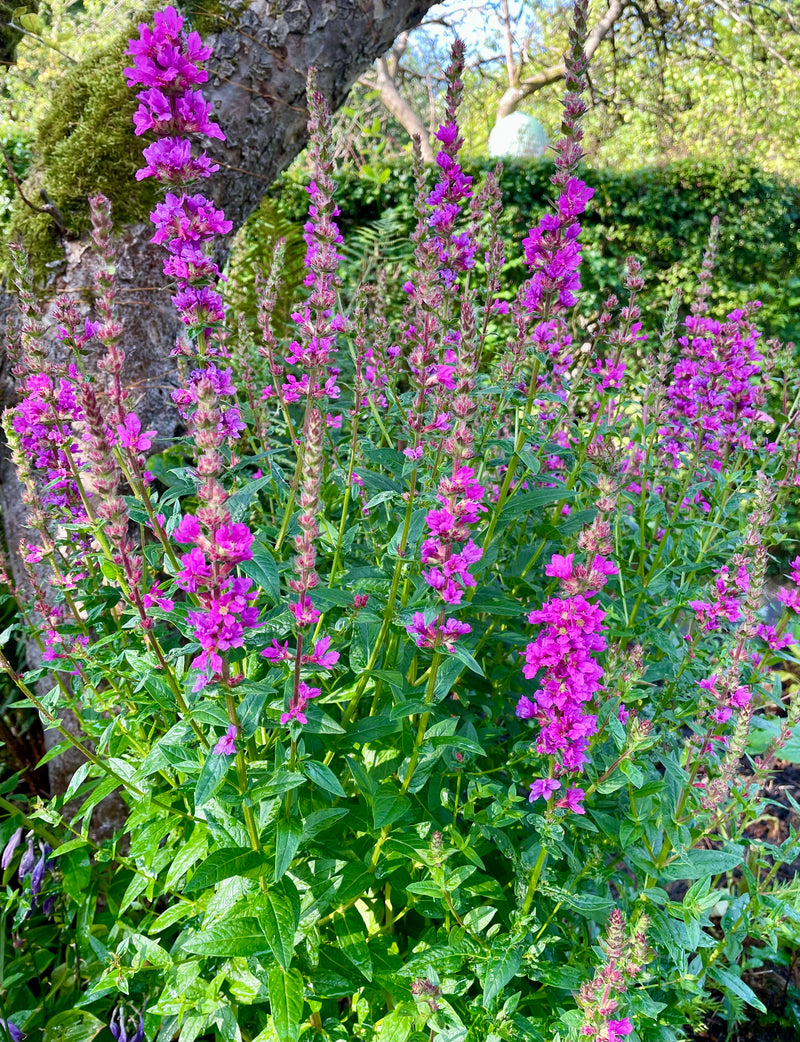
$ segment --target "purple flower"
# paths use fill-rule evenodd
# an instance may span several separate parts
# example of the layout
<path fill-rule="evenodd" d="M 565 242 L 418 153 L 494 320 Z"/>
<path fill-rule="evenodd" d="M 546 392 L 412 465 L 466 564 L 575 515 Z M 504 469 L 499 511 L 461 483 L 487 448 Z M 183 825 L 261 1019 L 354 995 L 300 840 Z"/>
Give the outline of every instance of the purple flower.
<path fill-rule="evenodd" d="M 189 196 L 185 195 L 177 196 L 172 193 L 167 193 L 164 202 L 157 205 L 150 218 L 156 229 L 152 242 L 166 245 L 170 252 L 181 253 L 184 244 L 195 244 L 208 241 L 218 234 L 226 234 L 232 230 L 232 221 L 226 220 L 223 211 L 215 209 L 214 204 L 201 195 Z"/>
<path fill-rule="evenodd" d="M 662 452 L 675 468 L 683 467 L 697 449 L 715 471 L 720 471 L 732 448 L 753 449 L 751 429 L 761 417 L 765 398 L 763 382 L 756 379 L 762 371 L 763 358 L 758 349 L 759 334 L 751 318 L 757 306 L 755 302 L 742 311 L 731 312 L 725 324 L 704 315 L 692 314 L 685 319 L 686 335 L 680 338 L 681 357 L 674 367 L 667 388 L 666 422 L 659 430 L 662 440 Z"/>
<path fill-rule="evenodd" d="M 215 262 L 198 247 L 190 244 L 185 244 L 179 253 L 169 256 L 164 264 L 164 275 L 189 283 L 211 281 L 222 278 L 218 267 Z"/>
<path fill-rule="evenodd" d="M 152 437 L 157 434 L 157 430 L 142 431 L 141 423 L 136 413 L 128 413 L 125 418 L 124 424 L 117 425 L 116 429 L 119 441 L 122 446 L 136 452 L 144 452 L 150 449 L 152 442 Z"/>
<path fill-rule="evenodd" d="M 173 533 L 173 538 L 180 543 L 191 543 L 195 542 L 199 539 L 201 532 L 200 524 L 196 517 L 187 514 L 181 520 Z"/>
<path fill-rule="evenodd" d="M 534 802 L 541 798 L 549 800 L 550 796 L 561 787 L 561 782 L 551 778 L 535 780 L 530 786 L 529 802 Z"/>
<path fill-rule="evenodd" d="M 145 594 L 143 598 L 143 604 L 146 609 L 156 606 L 166 612 L 170 612 L 174 610 L 175 602 L 170 598 L 163 596 L 159 590 L 154 587 L 151 591 Z"/>
<path fill-rule="evenodd" d="M 226 734 L 218 740 L 213 750 L 214 754 L 230 756 L 236 754 L 236 749 L 235 740 L 237 736 L 237 727 L 231 723 L 228 728 Z"/>
<path fill-rule="evenodd" d="M 143 1016 L 139 1016 L 137 1029 L 132 1037 L 128 1040 L 123 1011 L 120 1006 L 112 1015 L 109 1024 L 110 1031 L 116 1042 L 142 1042 L 144 1035 L 144 1029 Z"/>
<path fill-rule="evenodd" d="M 299 627 L 306 627 L 314 624 L 318 621 L 320 614 L 308 597 L 303 596 L 300 601 L 291 603 L 289 606 L 295 618 L 296 625 Z"/>
<path fill-rule="evenodd" d="M 571 554 L 564 556 L 553 554 L 549 563 L 545 568 L 545 574 L 551 577 L 568 578 L 572 575 L 573 563 L 575 555 Z"/>
<path fill-rule="evenodd" d="M 194 547 L 188 554 L 182 555 L 180 562 L 182 566 L 176 576 L 177 586 L 189 592 L 194 592 L 206 585 L 212 574 L 211 565 L 207 562 L 205 554 L 198 547 Z"/>
<path fill-rule="evenodd" d="M 212 52 L 211 48 L 203 45 L 197 32 L 183 33 L 183 19 L 171 5 L 163 11 L 155 12 L 153 30 L 145 22 L 139 25 L 140 40 L 130 40 L 126 53 L 133 56 L 133 66 L 125 69 L 124 74 L 129 86 L 141 84 L 147 87 L 167 87 L 176 92 L 184 91 L 189 84 L 206 82 L 209 74 L 198 67 L 197 62 L 208 60 Z"/>
<path fill-rule="evenodd" d="M 194 327 L 204 327 L 220 321 L 224 318 L 224 307 L 222 299 L 219 293 L 207 286 L 198 287 L 193 285 L 188 285 L 171 298 L 184 324 Z"/>
<path fill-rule="evenodd" d="M 205 99 L 201 91 L 186 89 L 183 94 L 177 97 L 167 94 L 155 87 L 136 95 L 141 104 L 134 116 L 135 132 L 140 135 L 148 131 L 153 131 L 160 136 L 179 135 L 189 133 L 198 133 L 225 141 L 225 136 L 217 124 L 209 120 L 211 105 Z"/>
<path fill-rule="evenodd" d="M 281 644 L 274 638 L 271 645 L 260 652 L 260 654 L 271 662 L 276 663 L 294 658 L 288 648 L 288 640 Z"/>
<path fill-rule="evenodd" d="M 208 177 L 219 169 L 218 164 L 214 164 L 204 153 L 196 157 L 192 155 L 191 143 L 184 138 L 173 137 L 160 139 L 143 150 L 143 156 L 146 161 L 146 166 L 138 170 L 135 176 L 138 181 L 152 176 L 161 181 L 174 184 L 183 184 L 200 177 Z"/>
<path fill-rule="evenodd" d="M 14 1025 L 11 1021 L 0 1018 L 0 1029 L 4 1029 L 10 1038 L 11 1042 L 21 1042 L 24 1036 L 22 1031 Z M 2 1034 L 0 1034 L 0 1038 L 2 1038 Z"/>
<path fill-rule="evenodd" d="M 301 660 L 303 664 L 312 664 L 317 665 L 325 669 L 331 669 L 338 661 L 340 657 L 340 653 L 336 651 L 328 651 L 331 640 L 330 636 L 325 636 L 316 642 L 311 653 L 307 655 L 303 655 Z"/>
<path fill-rule="evenodd" d="M 33 837 L 28 839 L 27 848 L 23 854 L 18 867 L 18 879 L 22 882 L 25 876 L 31 872 L 36 862 Z"/>
<path fill-rule="evenodd" d="M 777 592 L 777 599 L 793 612 L 800 613 L 800 590 L 795 589 L 790 591 L 782 587 Z"/>
<path fill-rule="evenodd" d="M 48 856 L 51 851 L 50 845 L 40 845 L 41 854 L 40 858 L 34 867 L 31 874 L 30 892 L 31 896 L 34 900 L 38 897 L 44 878 Z"/>
<path fill-rule="evenodd" d="M 596 731 L 596 716 L 584 708 L 599 689 L 603 671 L 592 655 L 605 649 L 602 623 L 605 613 L 581 594 L 566 599 L 552 598 L 541 609 L 530 612 L 528 619 L 533 624 L 544 624 L 545 628 L 525 649 L 524 675 L 531 679 L 543 670 L 539 688 L 532 699 L 518 702 L 517 715 L 526 718 L 535 716 L 541 726 L 536 749 L 543 755 L 556 756 L 559 768 L 568 772 L 580 771 L 586 762 L 589 739 Z M 563 563 L 555 566 L 563 570 Z"/>
<path fill-rule="evenodd" d="M 215 535 L 216 546 L 220 556 L 224 559 L 236 563 L 253 558 L 251 547 L 253 539 L 253 535 L 247 525 L 242 523 L 223 524 L 218 530 Z"/>
<path fill-rule="evenodd" d="M 321 689 L 317 688 L 309 687 L 304 681 L 300 681 L 297 693 L 292 695 L 288 712 L 283 713 L 280 718 L 281 724 L 285 725 L 292 720 L 296 720 L 300 724 L 307 724 L 307 718 L 305 715 L 305 710 L 309 701 L 321 694 Z"/>
<path fill-rule="evenodd" d="M 516 706 L 515 715 L 520 719 L 533 719 L 536 715 L 536 706 L 528 697 L 523 695 L 519 699 Z"/>
<path fill-rule="evenodd" d="M 557 801 L 556 807 L 565 808 L 574 813 L 581 815 L 585 814 L 585 810 L 583 806 L 583 801 L 585 797 L 585 793 L 583 789 L 579 787 L 574 787 L 567 790 L 564 798 Z"/>

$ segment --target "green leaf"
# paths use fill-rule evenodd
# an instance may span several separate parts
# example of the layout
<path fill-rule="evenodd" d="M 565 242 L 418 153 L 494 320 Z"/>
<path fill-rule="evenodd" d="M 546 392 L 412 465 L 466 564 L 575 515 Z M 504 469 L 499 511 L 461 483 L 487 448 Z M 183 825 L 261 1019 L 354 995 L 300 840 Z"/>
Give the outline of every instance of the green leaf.
<path fill-rule="evenodd" d="M 88 1011 L 74 1009 L 61 1012 L 48 1020 L 44 1029 L 43 1042 L 89 1042 L 105 1027 L 104 1023 Z"/>
<path fill-rule="evenodd" d="M 325 765 L 316 761 L 311 760 L 306 762 L 303 766 L 304 771 L 313 782 L 320 787 L 338 797 L 345 797 L 346 793 L 335 774 Z"/>
<path fill-rule="evenodd" d="M 245 487 L 228 498 L 226 505 L 231 514 L 233 521 L 240 521 L 245 515 L 255 494 L 262 488 L 272 485 L 272 477 L 263 477 L 261 478 L 248 480 Z"/>
<path fill-rule="evenodd" d="M 287 819 L 283 818 L 278 821 L 276 832 L 275 870 L 275 881 L 280 880 L 289 867 L 298 849 L 302 834 L 302 822 L 296 818 Z"/>
<path fill-rule="evenodd" d="M 226 773 L 234 758 L 230 756 L 217 754 L 209 750 L 197 780 L 194 797 L 196 809 L 203 806 L 221 789 L 224 783 Z"/>
<path fill-rule="evenodd" d="M 278 967 L 270 969 L 268 980 L 268 991 L 273 1022 L 279 1042 L 297 1042 L 304 1001 L 303 979 L 298 970 L 292 969 L 285 971 Z"/>
<path fill-rule="evenodd" d="M 563 500 L 572 500 L 575 496 L 577 491 L 568 489 L 561 484 L 554 488 L 544 488 L 526 492 L 517 493 L 508 501 L 501 511 L 498 524 L 499 531 L 503 532 L 507 523 L 528 514 L 531 510 L 538 509 Z"/>
<path fill-rule="evenodd" d="M 631 782 L 635 789 L 642 788 L 645 779 L 644 772 L 637 766 L 628 760 L 624 760 L 620 766 L 620 770 Z"/>
<path fill-rule="evenodd" d="M 280 578 L 276 563 L 271 551 L 262 543 L 256 542 L 253 547 L 253 555 L 250 560 L 240 562 L 238 566 L 245 575 L 253 580 L 260 589 L 276 604 L 280 602 Z"/>
<path fill-rule="evenodd" d="M 373 810 L 373 824 L 376 829 L 394 823 L 404 816 L 410 804 L 408 798 L 400 793 L 390 781 L 384 781 L 379 787 L 374 797 Z"/>
<path fill-rule="evenodd" d="M 292 772 L 281 766 L 274 773 L 267 782 L 252 789 L 249 793 L 249 797 L 254 805 L 262 800 L 291 790 L 306 782 L 306 777 L 298 772 Z"/>
<path fill-rule="evenodd" d="M 261 682 L 257 685 L 248 686 L 247 692 L 239 706 L 237 712 L 243 738 L 248 738 L 252 736 L 260 724 L 265 704 L 274 690 L 271 684 Z"/>
<path fill-rule="evenodd" d="M 195 954 L 225 958 L 240 956 L 264 955 L 271 949 L 258 919 L 250 917 L 225 921 L 212 928 L 194 934 L 183 940 L 181 946 L 183 951 Z"/>
<path fill-rule="evenodd" d="M 595 918 L 603 922 L 614 905 L 612 899 L 586 893 L 588 894 L 559 894 L 561 901 L 565 904 L 583 913 L 589 918 Z"/>
<path fill-rule="evenodd" d="M 520 950 L 507 944 L 493 946 L 490 957 L 485 969 L 484 977 L 483 1002 L 487 1005 L 500 995 L 506 985 L 516 974 L 521 966 L 522 954 Z"/>
<path fill-rule="evenodd" d="M 267 860 L 264 855 L 249 848 L 235 847 L 215 851 L 202 863 L 183 889 L 186 894 L 215 886 L 219 882 L 235 876 L 250 876 L 266 866 Z"/>
<path fill-rule="evenodd" d="M 336 900 L 341 905 L 347 904 L 362 894 L 374 881 L 374 876 L 363 862 L 357 861 L 348 861 L 341 872 L 341 877 L 336 892 Z"/>
<path fill-rule="evenodd" d="M 324 831 L 333 826 L 336 821 L 348 814 L 347 808 L 328 808 L 313 812 L 305 817 L 303 821 L 303 840 L 307 840 L 317 834 Z"/>
<path fill-rule="evenodd" d="M 271 888 L 264 894 L 260 895 L 257 903 L 258 919 L 265 935 L 271 951 L 276 960 L 284 970 L 288 970 L 291 963 L 294 950 L 294 937 L 296 925 L 292 904 L 288 897 L 278 888 Z"/>
<path fill-rule="evenodd" d="M 153 921 L 148 930 L 148 934 L 155 934 L 180 921 L 193 915 L 197 914 L 192 904 L 186 901 L 183 901 L 170 906 Z"/>
<path fill-rule="evenodd" d="M 473 672 L 482 677 L 486 676 L 481 667 L 477 661 L 468 650 L 459 643 L 456 643 L 453 648 L 453 655 Z"/>
<path fill-rule="evenodd" d="M 368 981 L 372 981 L 373 969 L 371 956 L 366 942 L 364 924 L 359 914 L 353 907 L 343 913 L 338 911 L 334 914 L 333 923 L 340 950 L 351 963 L 365 976 Z"/>
<path fill-rule="evenodd" d="M 700 879 L 707 875 L 714 875 L 730 871 L 740 865 L 744 856 L 740 853 L 717 850 L 707 850 L 693 849 L 685 852 L 681 860 L 667 866 L 659 872 L 659 879 L 673 881 L 695 879 Z"/>
<path fill-rule="evenodd" d="M 761 1012 L 766 1013 L 767 1009 L 752 989 L 739 977 L 730 971 L 718 966 L 712 966 L 709 972 L 712 977 L 721 985 L 724 990 L 731 992 Z"/>
<path fill-rule="evenodd" d="M 198 823 L 194 828 L 191 836 L 188 842 L 180 847 L 168 871 L 165 882 L 165 888 L 171 889 L 190 868 L 206 854 L 208 845 L 208 833 L 204 825 Z"/>
<path fill-rule="evenodd" d="M 421 880 L 406 885 L 405 890 L 409 893 L 438 899 L 443 896 L 443 890 L 442 885 L 430 880 Z"/>

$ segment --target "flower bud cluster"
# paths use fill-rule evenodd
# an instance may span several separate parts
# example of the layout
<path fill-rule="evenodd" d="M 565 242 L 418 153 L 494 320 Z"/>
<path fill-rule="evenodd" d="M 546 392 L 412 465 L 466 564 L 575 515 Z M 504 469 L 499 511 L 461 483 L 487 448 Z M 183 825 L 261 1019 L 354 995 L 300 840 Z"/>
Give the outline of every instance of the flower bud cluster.
<path fill-rule="evenodd" d="M 304 284 L 312 290 L 307 302 L 290 315 L 299 335 L 290 345 L 285 364 L 300 368 L 299 376 L 289 373 L 282 386 L 283 402 L 294 403 L 302 400 L 337 399 L 341 393 L 336 381 L 340 369 L 332 365 L 337 349 L 337 337 L 347 326 L 347 318 L 337 309 L 338 263 L 342 258 L 337 249 L 343 240 L 335 220 L 340 211 L 334 204 L 335 185 L 332 176 L 333 168 L 330 114 L 325 98 L 313 87 L 313 76 L 309 81 L 309 100 L 310 116 L 308 124 L 311 158 L 315 174 L 306 189 L 311 199 L 303 235 L 307 248 L 304 264 L 306 269 Z M 268 388 L 270 397 L 275 388 Z M 284 375 L 280 369 L 275 375 Z"/>
<path fill-rule="evenodd" d="M 129 594 L 144 621 L 145 614 L 139 586 L 143 576 L 143 558 L 135 548 L 129 533 L 129 510 L 119 490 L 122 477 L 118 462 L 114 457 L 108 429 L 93 386 L 85 381 L 81 386 L 81 403 L 86 422 L 87 435 L 85 453 L 94 496 L 98 500 L 93 511 L 104 521 L 103 532 L 114 550 L 113 562 L 123 569 Z M 135 413 L 128 413 L 125 418 L 125 425 L 118 425 L 117 431 L 120 443 L 134 452 L 145 451 L 150 445 L 150 438 L 155 431 L 141 432 L 141 425 Z"/>
<path fill-rule="evenodd" d="M 433 209 L 426 222 L 433 232 L 432 244 L 438 257 L 440 278 L 446 287 L 452 287 L 459 272 L 467 271 L 474 266 L 476 246 L 474 239 L 468 231 L 455 232 L 461 216 L 462 204 L 472 196 L 472 177 L 463 173 L 458 160 L 458 155 L 463 143 L 457 120 L 457 113 L 463 92 L 463 83 L 460 78 L 464 65 L 464 43 L 456 40 L 451 51 L 451 63 L 446 73 L 447 89 L 445 122 L 438 128 L 435 136 L 442 146 L 436 156 L 436 163 L 441 172 L 439 181 L 424 201 Z"/>
<path fill-rule="evenodd" d="M 665 422 L 659 432 L 662 439 L 662 451 L 675 469 L 687 465 L 692 457 L 720 472 L 732 449 L 754 449 L 753 428 L 756 422 L 767 418 L 764 412 L 765 390 L 761 379 L 763 358 L 758 349 L 759 333 L 751 319 L 753 311 L 760 306 L 757 302 L 731 312 L 724 323 L 699 314 L 689 315 L 685 321 L 686 335 L 680 338 L 681 359 L 674 367 L 666 391 Z"/>
<path fill-rule="evenodd" d="M 146 89 L 136 96 L 141 104 L 134 117 L 136 133 L 154 132 L 159 139 L 144 150 L 145 166 L 137 172 L 137 179 L 153 177 L 165 184 L 181 186 L 201 177 L 207 177 L 219 169 L 204 153 L 194 157 L 190 140 L 182 135 L 200 134 L 225 140 L 221 129 L 209 120 L 210 108 L 200 91 L 192 89 L 192 85 L 206 82 L 209 74 L 197 64 L 211 57 L 211 48 L 203 45 L 198 33 L 184 31 L 184 19 L 171 6 L 154 14 L 154 26 L 139 24 L 139 39 L 130 41 L 127 53 L 133 56 L 133 65 L 124 71 L 129 87 L 141 83 Z M 199 332 L 223 319 L 223 300 L 212 284 L 221 276 L 218 267 L 202 248 L 216 234 L 226 234 L 233 226 L 203 195 L 169 194 L 150 217 L 157 230 L 152 241 L 165 245 L 170 255 L 164 265 L 165 274 L 178 280 L 178 292 L 171 298 L 184 323 Z"/>
<path fill-rule="evenodd" d="M 126 1023 L 123 1009 L 120 1005 L 112 1014 L 109 1023 L 109 1029 L 116 1042 L 143 1042 L 144 1034 L 144 1023 L 142 1015 L 139 1015 L 137 1025 L 133 1034 L 129 1037 L 127 1033 Z"/>
<path fill-rule="evenodd" d="M 531 624 L 545 626 L 536 639 L 525 648 L 523 673 L 530 680 L 542 671 L 539 688 L 531 698 L 523 694 L 517 703 L 516 714 L 520 719 L 534 719 L 538 725 L 537 752 L 554 758 L 554 776 L 532 782 L 529 800 L 547 799 L 561 787 L 560 775 L 580 773 L 588 760 L 589 739 L 597 730 L 597 715 L 587 711 L 587 706 L 601 687 L 603 669 L 593 656 L 607 647 L 602 622 L 606 613 L 590 600 L 618 570 L 614 563 L 595 553 L 584 566 L 574 564 L 574 553 L 564 556 L 555 554 L 545 569 L 546 575 L 560 579 L 562 588 L 569 596 L 548 599 L 542 608 L 531 612 L 527 618 Z M 574 786 L 555 805 L 582 815 L 584 791 Z"/>
<path fill-rule="evenodd" d="M 581 985 L 577 998 L 578 1005 L 583 1012 L 583 1022 L 580 1033 L 582 1038 L 590 1039 L 594 1042 L 621 1042 L 633 1032 L 634 1024 L 629 1017 L 620 1018 L 615 1016 L 619 1009 L 619 999 L 642 972 L 650 957 L 646 934 L 649 923 L 646 916 L 640 917 L 632 936 L 626 936 L 624 916 L 617 908 L 611 914 L 607 928 L 605 945 L 606 961 L 597 971 L 592 980 Z"/>
<path fill-rule="evenodd" d="M 124 422 L 125 402 L 130 396 L 130 392 L 123 387 L 121 378 L 125 355 L 120 346 L 123 328 L 116 309 L 116 297 L 115 256 L 112 244 L 112 231 L 111 204 L 105 196 L 99 194 L 89 199 L 92 228 L 92 240 L 99 262 L 93 276 L 95 306 L 99 319 L 95 329 L 96 338 L 106 349 L 106 355 L 98 360 L 97 366 L 107 377 L 107 393 L 112 410 L 116 413 L 118 422 Z"/>
<path fill-rule="evenodd" d="M 300 490 L 300 501 L 301 513 L 298 520 L 300 532 L 294 539 L 298 554 L 294 559 L 295 578 L 289 580 L 289 586 L 298 599 L 290 605 L 297 628 L 303 629 L 316 623 L 320 614 L 310 601 L 309 594 L 318 584 L 319 578 L 316 568 L 316 541 L 319 535 L 317 516 L 319 508 L 322 474 L 322 449 L 323 427 L 322 414 L 316 406 L 310 410 L 305 435 L 305 446 Z"/>
<path fill-rule="evenodd" d="M 232 649 L 243 647 L 245 631 L 256 626 L 259 610 L 252 605 L 258 594 L 249 578 L 233 575 L 236 564 L 252 558 L 252 533 L 246 524 L 231 522 L 229 513 L 222 508 L 226 520 L 204 530 L 198 517 L 188 514 L 184 516 L 172 535 L 175 540 L 184 545 L 192 544 L 192 549 L 180 557 L 181 567 L 176 577 L 178 587 L 195 595 L 201 610 L 188 612 L 193 638 L 201 645 L 201 651 L 191 662 L 191 668 L 199 672 L 192 690 L 199 691 L 210 683 L 222 681 L 223 655 Z"/>
<path fill-rule="evenodd" d="M 0 857 L 0 869 L 7 870 L 12 863 L 16 852 L 25 837 L 26 844 L 17 868 L 17 877 L 25 892 L 29 895 L 31 902 L 31 909 L 35 908 L 47 874 L 53 870 L 49 856 L 52 852 L 51 846 L 46 842 L 38 842 L 38 858 L 33 831 L 24 836 L 24 827 L 19 827 L 11 836 L 7 842 Z M 42 910 L 49 919 L 55 901 L 55 895 L 51 895 L 43 903 Z"/>

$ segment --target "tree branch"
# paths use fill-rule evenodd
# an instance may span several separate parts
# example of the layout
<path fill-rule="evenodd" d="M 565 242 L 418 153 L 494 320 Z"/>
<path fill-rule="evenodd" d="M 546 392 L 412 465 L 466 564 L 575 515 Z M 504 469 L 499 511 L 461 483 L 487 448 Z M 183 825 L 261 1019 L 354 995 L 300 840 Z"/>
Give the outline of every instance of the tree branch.
<path fill-rule="evenodd" d="M 377 60 L 376 67 L 376 86 L 380 94 L 381 100 L 385 107 L 398 121 L 408 133 L 410 138 L 419 137 L 421 145 L 421 152 L 423 160 L 426 164 L 431 164 L 435 161 L 428 130 L 421 119 L 408 102 L 401 94 L 394 79 L 391 75 L 386 57 L 382 57 Z"/>
<path fill-rule="evenodd" d="M 564 78 L 566 71 L 564 61 L 546 68 L 520 81 L 517 86 L 509 85 L 498 103 L 497 120 L 501 119 L 515 111 L 523 100 L 543 88 Z M 591 58 L 603 40 L 611 31 L 630 0 L 611 0 L 608 9 L 587 38 L 585 48 L 587 58 Z"/>

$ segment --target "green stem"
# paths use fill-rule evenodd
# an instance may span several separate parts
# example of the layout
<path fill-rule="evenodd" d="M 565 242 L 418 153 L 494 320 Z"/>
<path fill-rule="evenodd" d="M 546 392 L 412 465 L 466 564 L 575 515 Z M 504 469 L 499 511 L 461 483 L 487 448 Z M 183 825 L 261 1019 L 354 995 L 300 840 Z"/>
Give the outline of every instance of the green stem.
<path fill-rule="evenodd" d="M 528 885 L 521 909 L 523 917 L 528 914 L 530 909 L 547 855 L 547 849 L 542 845 L 536 862 L 533 867 L 529 880 Z"/>
<path fill-rule="evenodd" d="M 382 649 L 392 621 L 394 606 L 397 594 L 408 538 L 414 502 L 418 471 L 414 470 L 401 536 L 397 549 L 397 560 L 394 569 L 392 583 L 380 631 L 371 651 L 369 659 L 362 673 L 355 691 L 342 717 L 341 726 L 346 726 L 353 718 L 365 688 L 372 677 L 372 672 Z M 324 762 L 328 764 L 334 755 L 332 751 L 327 754 Z"/>
<path fill-rule="evenodd" d="M 258 852 L 262 849 L 260 838 L 252 808 L 246 798 L 248 785 L 246 763 L 241 741 L 236 753 L 236 763 L 239 791 L 242 798 L 242 807 L 245 823 L 253 850 Z M 236 704 L 229 686 L 226 691 L 226 707 L 229 721 L 236 727 L 237 738 L 241 739 L 241 726 L 239 722 Z M 227 685 L 229 678 L 229 666 L 226 660 L 223 660 L 223 682 Z"/>

